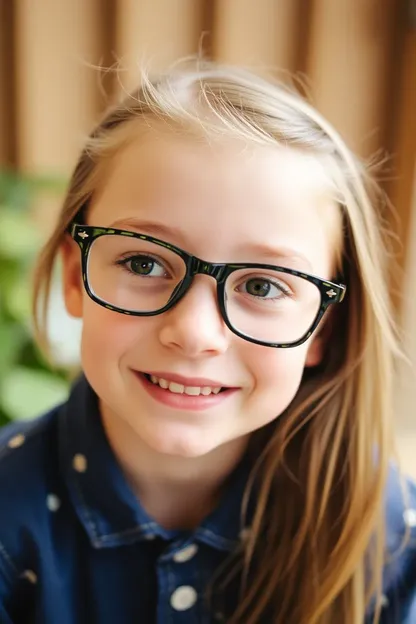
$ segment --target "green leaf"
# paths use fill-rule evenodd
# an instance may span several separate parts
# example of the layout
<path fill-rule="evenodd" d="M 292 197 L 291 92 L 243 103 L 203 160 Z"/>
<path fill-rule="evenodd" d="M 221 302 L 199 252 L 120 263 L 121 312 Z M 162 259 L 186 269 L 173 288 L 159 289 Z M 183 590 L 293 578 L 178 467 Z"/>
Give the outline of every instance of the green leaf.
<path fill-rule="evenodd" d="M 28 177 L 27 181 L 30 186 L 32 193 L 43 192 L 51 193 L 51 194 L 59 196 L 64 192 L 67 186 L 67 182 L 66 178 L 59 175 L 52 174 L 48 175 L 41 175 L 37 175 Z"/>
<path fill-rule="evenodd" d="M 30 217 L 9 210 L 5 210 L 0 213 L 0 252 L 2 256 L 19 260 L 23 257 L 34 256 L 40 247 L 42 241 L 40 233 L 31 221 Z"/>
<path fill-rule="evenodd" d="M 0 378 L 14 366 L 17 361 L 21 349 L 28 336 L 22 327 L 16 323 L 6 322 L 0 319 Z"/>
<path fill-rule="evenodd" d="M 6 414 L 1 410 L 1 406 L 0 408 L 0 428 L 8 424 L 9 424 L 10 420 Z"/>
<path fill-rule="evenodd" d="M 30 419 L 41 414 L 67 398 L 68 392 L 68 383 L 51 373 L 38 370 L 20 367 L 16 367 L 3 377 L 1 385 L 1 406 L 4 412 L 9 415 L 12 419 L 17 420 Z"/>
<path fill-rule="evenodd" d="M 30 326 L 31 306 L 31 290 L 28 278 L 24 279 L 16 279 L 13 284 L 11 284 L 5 294 L 5 303 L 10 314 L 17 320 L 21 322 L 24 326 L 28 327 Z"/>
<path fill-rule="evenodd" d="M 42 205 L 44 199 L 49 201 L 49 196 L 62 197 L 65 182 L 62 177 L 51 175 L 25 175 L 9 169 L 0 171 L 0 426 L 11 419 L 23 419 L 30 418 L 46 410 L 67 396 L 68 384 L 64 378 L 64 371 L 59 372 L 52 370 L 36 348 L 33 341 L 30 314 L 31 277 L 34 260 L 43 241 L 44 235 L 40 224 L 36 224 L 31 214 L 31 207 L 38 204 Z"/>
<path fill-rule="evenodd" d="M 0 176 L 0 198 L 2 202 L 11 206 L 15 209 L 20 210 L 27 208 L 30 201 L 30 190 L 28 180 L 24 177 L 10 171 L 5 171 Z"/>

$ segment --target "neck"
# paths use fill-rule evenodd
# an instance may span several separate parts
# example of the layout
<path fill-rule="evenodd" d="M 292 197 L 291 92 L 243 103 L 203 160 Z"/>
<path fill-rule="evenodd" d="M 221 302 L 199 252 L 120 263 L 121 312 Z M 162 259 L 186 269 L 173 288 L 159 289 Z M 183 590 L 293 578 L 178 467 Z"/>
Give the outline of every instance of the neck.
<path fill-rule="evenodd" d="M 215 449 L 201 457 L 180 457 L 159 453 L 148 446 L 130 426 L 115 414 L 110 414 L 104 406 L 100 406 L 104 428 L 111 447 L 133 491 L 148 514 L 165 529 L 194 529 L 215 508 L 219 501 L 226 481 L 241 459 L 247 447 L 248 437 L 240 438 Z"/>

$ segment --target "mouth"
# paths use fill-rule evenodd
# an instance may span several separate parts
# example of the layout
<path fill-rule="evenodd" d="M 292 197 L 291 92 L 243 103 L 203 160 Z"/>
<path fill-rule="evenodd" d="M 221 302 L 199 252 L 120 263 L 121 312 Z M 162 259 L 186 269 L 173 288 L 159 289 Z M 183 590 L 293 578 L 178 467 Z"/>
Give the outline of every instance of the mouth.
<path fill-rule="evenodd" d="M 220 394 L 232 389 L 229 387 L 217 385 L 206 385 L 201 382 L 201 385 L 197 385 L 192 381 L 192 385 L 179 382 L 175 380 L 171 380 L 151 374 L 145 373 L 138 373 L 146 379 L 146 381 L 170 393 L 178 395 L 183 395 L 191 397 L 196 397 L 201 396 L 206 397 Z"/>
<path fill-rule="evenodd" d="M 139 381 L 144 389 L 155 401 L 175 410 L 186 411 L 194 413 L 209 410 L 218 406 L 233 396 L 241 388 L 235 387 L 222 386 L 220 382 L 211 379 L 198 377 L 191 378 L 171 373 L 159 372 L 141 372 L 133 370 L 134 375 Z"/>

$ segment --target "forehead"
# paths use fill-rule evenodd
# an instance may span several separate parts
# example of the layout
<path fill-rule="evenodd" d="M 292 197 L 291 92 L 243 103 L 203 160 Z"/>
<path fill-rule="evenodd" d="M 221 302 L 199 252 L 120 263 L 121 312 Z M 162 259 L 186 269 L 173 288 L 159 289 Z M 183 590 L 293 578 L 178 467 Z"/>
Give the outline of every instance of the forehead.
<path fill-rule="evenodd" d="M 140 222 L 153 222 L 174 233 L 160 236 L 207 260 L 218 261 L 273 261 L 254 257 L 253 249 L 262 246 L 278 249 L 288 247 L 298 249 L 302 255 L 306 255 L 315 272 L 328 271 L 334 254 L 335 240 L 339 238 L 340 216 L 338 208 L 330 198 L 330 184 L 323 167 L 316 157 L 285 146 L 249 145 L 230 140 L 209 142 L 151 130 L 119 151 L 107 166 L 103 176 L 103 182 L 91 205 L 89 222 L 98 225 L 140 229 Z M 158 235 L 158 231 L 146 232 Z"/>

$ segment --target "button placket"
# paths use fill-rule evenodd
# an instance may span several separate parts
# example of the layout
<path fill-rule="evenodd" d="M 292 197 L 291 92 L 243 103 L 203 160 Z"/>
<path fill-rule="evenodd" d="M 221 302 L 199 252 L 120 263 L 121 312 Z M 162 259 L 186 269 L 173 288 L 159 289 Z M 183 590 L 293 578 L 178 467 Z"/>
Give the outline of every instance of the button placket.
<path fill-rule="evenodd" d="M 200 604 L 199 599 L 202 588 L 196 566 L 195 556 L 199 551 L 198 544 L 191 542 L 186 544 L 178 542 L 172 544 L 159 558 L 157 565 L 157 571 L 159 586 L 157 624 L 189 623 L 205 622 L 200 611 Z"/>

